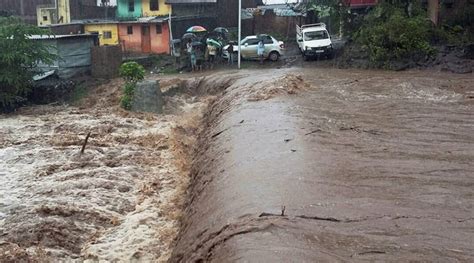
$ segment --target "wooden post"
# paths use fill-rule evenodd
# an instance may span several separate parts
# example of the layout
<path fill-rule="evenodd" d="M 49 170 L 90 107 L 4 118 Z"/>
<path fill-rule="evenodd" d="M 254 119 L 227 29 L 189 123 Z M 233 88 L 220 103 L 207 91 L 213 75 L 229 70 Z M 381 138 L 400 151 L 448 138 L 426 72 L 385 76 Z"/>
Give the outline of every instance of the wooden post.
<path fill-rule="evenodd" d="M 428 0 L 428 14 L 431 21 L 436 25 L 438 25 L 439 13 L 439 0 Z"/>
<path fill-rule="evenodd" d="M 89 132 L 86 137 L 82 146 L 81 151 L 80 153 L 82 154 L 80 155 L 84 154 L 85 149 L 89 138 L 91 134 L 91 132 Z"/>

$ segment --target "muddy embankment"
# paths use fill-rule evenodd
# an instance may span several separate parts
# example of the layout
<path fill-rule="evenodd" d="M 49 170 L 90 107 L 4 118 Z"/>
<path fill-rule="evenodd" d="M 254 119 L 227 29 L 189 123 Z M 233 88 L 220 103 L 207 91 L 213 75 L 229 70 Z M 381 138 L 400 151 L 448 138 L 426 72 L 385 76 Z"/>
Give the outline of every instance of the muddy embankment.
<path fill-rule="evenodd" d="M 474 77 L 430 72 L 403 72 L 351 71 L 320 69 L 287 70 L 249 71 L 233 82 L 211 106 L 205 117 L 205 127 L 199 138 L 191 169 L 191 182 L 180 234 L 170 262 L 231 262 L 235 261 L 256 262 L 378 261 L 422 261 L 471 262 L 474 258 L 474 217 L 472 188 L 474 184 L 474 121 L 473 117 Z"/>
<path fill-rule="evenodd" d="M 166 262 L 170 256 L 172 243 L 178 232 L 185 192 L 188 186 L 189 158 L 195 143 L 194 139 L 199 129 L 199 121 L 212 96 L 201 96 L 187 88 L 188 80 L 164 79 L 162 85 L 164 89 L 183 86 L 183 92 L 166 97 L 165 113 L 161 115 L 128 112 L 118 108 L 123 82 L 118 79 L 93 90 L 91 94 L 76 105 L 49 105 L 21 108 L 18 113 L 0 116 L 0 262 L 56 261 L 151 261 Z M 84 139 L 88 132 L 92 132 L 84 153 L 80 154 Z M 194 80 L 189 80 L 189 87 L 195 85 Z"/>

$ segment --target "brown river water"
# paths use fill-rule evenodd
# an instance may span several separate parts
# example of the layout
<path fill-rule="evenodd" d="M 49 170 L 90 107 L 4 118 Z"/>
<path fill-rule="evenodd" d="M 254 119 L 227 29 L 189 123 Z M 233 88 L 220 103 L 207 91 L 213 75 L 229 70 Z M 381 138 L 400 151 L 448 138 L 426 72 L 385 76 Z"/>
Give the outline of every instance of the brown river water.
<path fill-rule="evenodd" d="M 126 113 L 116 107 L 120 80 L 100 88 L 79 106 L 40 106 L 23 109 L 19 113 L 0 117 L 0 260 L 33 259 L 80 261 L 168 261 L 175 262 L 212 261 L 219 262 L 410 261 L 471 262 L 474 258 L 474 165 L 474 76 L 422 71 L 398 72 L 287 68 L 258 70 L 225 71 L 162 78 L 164 88 L 178 90 L 168 99 L 164 115 Z M 78 154 L 87 131 L 93 132 L 85 155 Z"/>

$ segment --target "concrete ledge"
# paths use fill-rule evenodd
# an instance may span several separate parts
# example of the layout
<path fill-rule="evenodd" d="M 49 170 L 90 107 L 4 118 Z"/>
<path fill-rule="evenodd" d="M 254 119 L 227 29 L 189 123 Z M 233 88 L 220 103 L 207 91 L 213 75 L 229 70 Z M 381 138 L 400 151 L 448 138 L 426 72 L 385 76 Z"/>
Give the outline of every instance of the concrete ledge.
<path fill-rule="evenodd" d="M 163 100 L 161 91 L 159 85 L 159 81 L 155 80 L 146 80 L 137 84 L 132 104 L 132 111 L 139 112 L 145 112 L 162 113 L 164 101 Z"/>

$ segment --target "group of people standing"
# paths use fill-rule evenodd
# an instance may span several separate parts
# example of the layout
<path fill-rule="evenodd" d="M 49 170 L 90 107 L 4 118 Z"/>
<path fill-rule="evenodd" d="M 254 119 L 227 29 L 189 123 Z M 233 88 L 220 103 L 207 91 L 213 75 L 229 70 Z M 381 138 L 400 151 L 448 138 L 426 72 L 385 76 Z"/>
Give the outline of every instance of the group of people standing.
<path fill-rule="evenodd" d="M 193 42 L 190 38 L 186 44 L 186 52 L 190 59 L 191 71 L 201 71 L 205 69 L 213 69 L 215 64 L 222 53 L 223 50 L 214 44 L 210 42 L 206 45 L 202 44 L 194 45 L 192 44 L 196 42 Z M 257 54 L 259 58 L 261 64 L 263 64 L 264 58 L 265 45 L 263 40 L 259 40 L 257 47 Z M 226 49 L 228 53 L 228 64 L 231 65 L 234 63 L 235 55 L 234 46 L 232 42 L 230 42 Z"/>
<path fill-rule="evenodd" d="M 186 50 L 190 58 L 191 66 L 191 71 L 200 71 L 206 68 L 213 69 L 219 52 L 218 47 L 210 43 L 206 45 L 193 45 L 193 43 L 190 39 L 186 45 Z"/>

